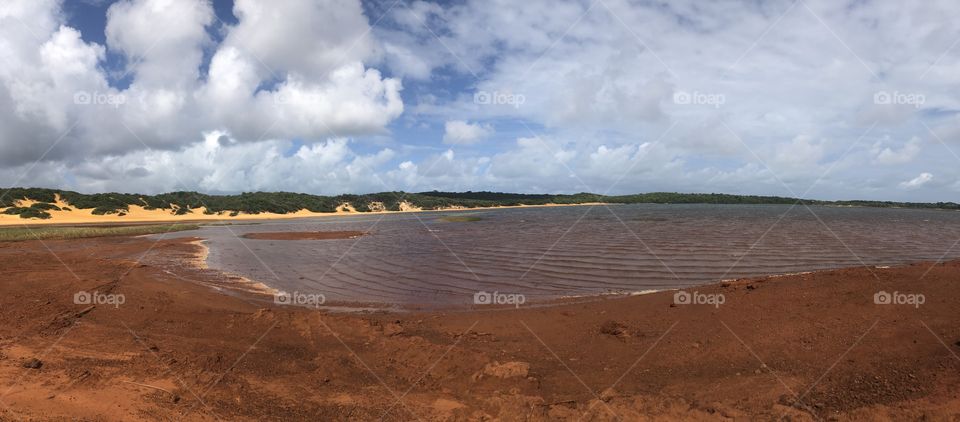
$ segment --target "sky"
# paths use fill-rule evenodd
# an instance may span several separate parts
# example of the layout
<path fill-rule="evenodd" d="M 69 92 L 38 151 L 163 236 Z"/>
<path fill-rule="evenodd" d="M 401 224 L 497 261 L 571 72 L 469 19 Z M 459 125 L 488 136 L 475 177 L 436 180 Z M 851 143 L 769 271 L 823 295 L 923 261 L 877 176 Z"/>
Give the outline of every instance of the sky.
<path fill-rule="evenodd" d="M 620 194 L 659 191 L 759 194 L 824 199 L 870 199 L 916 201 L 958 201 L 960 183 L 960 26 L 953 24 L 960 8 L 954 0 L 916 2 L 811 0 L 756 1 L 510 0 L 407 1 L 383 0 L 117 0 L 3 0 L 0 13 L 0 186 L 36 186 L 91 192 L 119 191 L 149 194 L 181 190 L 221 193 L 288 191 L 322 194 L 441 190 Z"/>

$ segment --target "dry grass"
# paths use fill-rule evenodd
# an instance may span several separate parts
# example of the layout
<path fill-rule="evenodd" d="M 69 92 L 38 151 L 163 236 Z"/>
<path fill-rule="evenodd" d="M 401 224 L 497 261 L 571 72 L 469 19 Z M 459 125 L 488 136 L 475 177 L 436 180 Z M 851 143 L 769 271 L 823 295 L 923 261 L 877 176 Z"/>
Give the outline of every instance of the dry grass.
<path fill-rule="evenodd" d="M 0 229 L 0 241 L 50 240 L 75 239 L 82 238 L 112 236 L 130 236 L 192 230 L 199 228 L 198 224 L 165 224 L 161 225 L 102 226 L 80 226 L 36 227 L 32 228 L 24 227 Z"/>

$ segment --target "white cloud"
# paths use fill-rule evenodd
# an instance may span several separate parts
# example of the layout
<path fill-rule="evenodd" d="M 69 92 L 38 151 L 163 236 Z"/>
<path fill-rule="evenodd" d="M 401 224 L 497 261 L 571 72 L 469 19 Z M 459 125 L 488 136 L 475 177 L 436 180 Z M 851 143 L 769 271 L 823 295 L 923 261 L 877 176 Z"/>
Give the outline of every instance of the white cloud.
<path fill-rule="evenodd" d="M 129 71 L 134 74 L 139 84 L 170 89 L 195 85 L 199 76 L 199 68 L 202 57 L 202 47 L 211 42 L 204 28 L 214 22 L 214 14 L 211 3 L 200 0 L 122 0 L 110 6 L 107 12 L 107 24 L 105 30 L 108 47 L 125 55 Z"/>
<path fill-rule="evenodd" d="M 237 0 L 234 5 L 234 13 L 240 22 L 230 30 L 223 46 L 241 49 L 260 63 L 256 71 L 281 79 L 287 71 L 303 79 L 321 79 L 347 64 L 365 61 L 375 54 L 375 44 L 359 0 L 290 0 L 271 2 L 256 0 Z"/>
<path fill-rule="evenodd" d="M 315 140 L 327 137 L 385 133 L 385 127 L 403 112 L 400 80 L 383 77 L 378 70 L 366 67 L 363 62 L 376 52 L 358 0 L 339 0 L 328 2 L 294 0 L 267 5 L 258 1 L 242 0 L 235 3 L 234 12 L 241 22 L 230 29 L 226 38 L 212 59 L 207 85 L 199 93 L 200 103 L 213 114 L 214 120 L 238 138 L 247 141 L 271 138 L 297 138 Z M 264 90 L 261 86 L 276 81 L 275 88 Z"/>
<path fill-rule="evenodd" d="M 823 141 L 814 141 L 810 136 L 799 135 L 790 142 L 778 145 L 777 150 L 773 158 L 769 163 L 771 170 L 779 179 L 785 183 L 791 180 L 796 180 L 799 176 L 812 175 L 816 178 L 819 172 L 820 164 L 824 157 L 826 149 Z"/>
<path fill-rule="evenodd" d="M 413 108 L 415 114 L 447 120 L 523 120 L 532 128 L 546 128 L 537 135 L 572 138 L 586 149 L 652 140 L 676 124 L 662 143 L 691 167 L 696 160 L 709 162 L 688 171 L 715 170 L 727 175 L 760 159 L 770 164 L 772 172 L 751 172 L 759 183 L 779 177 L 798 192 L 820 179 L 812 194 L 860 194 L 863 190 L 832 190 L 844 185 L 837 180 L 842 176 L 851 187 L 881 182 L 895 188 L 903 178 L 900 166 L 868 166 L 872 163 L 916 165 L 920 159 L 919 140 L 900 145 L 882 145 L 864 154 L 857 142 L 861 136 L 912 139 L 928 132 L 918 121 L 923 121 L 949 142 L 960 132 L 940 126 L 960 126 L 942 116 L 960 108 L 960 100 L 944 93 L 960 82 L 960 58 L 943 55 L 960 35 L 945 16 L 956 9 L 956 4 L 943 0 L 897 8 L 887 3 L 806 1 L 804 7 L 793 7 L 789 1 L 729 4 L 681 1 L 657 8 L 618 0 L 591 8 L 592 1 L 530 1 L 522 3 L 468 1 L 439 9 L 400 5 L 387 16 L 404 31 L 386 25 L 373 29 L 408 51 L 414 51 L 439 79 L 456 72 L 471 81 L 470 91 L 446 99 L 422 101 Z M 675 104 L 671 95 L 679 90 L 721 96 L 726 100 L 718 107 Z M 518 106 L 475 101 L 474 92 L 521 94 L 526 101 Z M 924 162 L 925 169 L 960 176 L 945 154 Z M 878 92 L 896 93 L 892 105 L 874 102 Z M 722 177 L 704 179 L 703 189 L 717 189 Z M 924 97 L 922 104 L 897 104 L 897 100 Z M 844 155 L 850 146 L 861 159 L 857 161 Z M 425 36 L 424 21 L 440 39 Z M 391 37 L 398 32 L 414 36 Z"/>
<path fill-rule="evenodd" d="M 926 185 L 932 181 L 934 177 L 931 173 L 923 172 L 918 176 L 910 180 L 900 183 L 900 187 L 909 189 L 916 188 Z"/>
<path fill-rule="evenodd" d="M 917 137 L 913 137 L 900 148 L 895 150 L 890 147 L 881 147 L 880 142 L 874 145 L 872 151 L 875 156 L 874 163 L 889 165 L 894 164 L 901 164 L 908 163 L 914 160 L 920 152 L 921 140 Z"/>
<path fill-rule="evenodd" d="M 131 185 L 138 186 L 138 190 L 153 193 L 181 190 L 197 190 L 205 192 L 237 192 L 257 190 L 275 190 L 319 192 L 334 194 L 352 192 L 384 191 L 383 184 L 373 175 L 396 155 L 389 147 L 366 155 L 352 150 L 347 139 L 335 138 L 309 145 L 304 145 L 291 152 L 292 144 L 288 141 L 273 140 L 243 143 L 233 141 L 228 134 L 220 131 L 213 131 L 203 134 L 204 141 L 178 151 L 139 151 L 119 156 L 107 157 L 94 164 L 87 164 L 59 170 L 63 176 L 70 174 L 84 190 L 101 191 L 129 191 Z"/>
<path fill-rule="evenodd" d="M 62 18 L 56 8 L 57 2 L 32 1 L 24 0 L 3 3 L 0 7 L 0 80 L 0 165 L 12 166 L 36 160 L 42 156 L 50 160 L 61 159 L 77 154 L 83 157 L 96 141 L 67 130 L 75 127 L 78 119 L 85 117 L 90 110 L 79 107 L 74 103 L 74 97 L 78 90 L 105 93 L 113 93 L 97 66 L 105 53 L 103 47 L 83 42 L 77 30 L 60 24 Z"/>
<path fill-rule="evenodd" d="M 215 18 L 210 2 L 198 0 L 122 0 L 109 7 L 106 18 L 106 46 L 84 42 L 79 31 L 64 24 L 66 20 L 57 1 L 11 0 L 0 5 L 0 117 L 0 165 L 14 166 L 38 160 L 96 161 L 105 154 L 120 155 L 143 149 L 176 150 L 200 142 L 203 131 L 226 130 L 239 140 L 298 139 L 310 142 L 341 136 L 384 134 L 387 125 L 402 113 L 401 82 L 363 64 L 376 53 L 359 0 L 339 0 L 332 2 L 288 1 L 266 7 L 258 2 L 240 0 L 234 7 L 240 23 L 225 29 L 226 41 L 215 46 L 207 33 Z M 127 72 L 112 76 L 132 78 L 126 89 L 112 87 L 102 66 L 108 49 L 125 57 Z M 208 74 L 201 74 L 204 49 L 214 50 Z"/>
<path fill-rule="evenodd" d="M 471 123 L 461 120 L 454 120 L 445 122 L 445 133 L 443 137 L 443 141 L 448 144 L 461 145 L 466 145 L 473 144 L 493 134 L 494 130 L 492 126 L 488 124 L 484 125 L 477 123 Z"/>
<path fill-rule="evenodd" d="M 0 4 L 0 174 L 8 184 L 43 154 L 44 160 L 26 181 L 82 189 L 154 190 L 180 186 L 157 165 L 182 170 L 187 187 L 204 190 L 288 189 L 314 191 L 408 189 L 491 189 L 525 191 L 602 191 L 625 173 L 615 192 L 674 190 L 788 194 L 780 180 L 798 193 L 818 181 L 810 196 L 833 198 L 865 195 L 885 199 L 944 199 L 933 187 L 960 179 L 955 156 L 932 141 L 938 136 L 950 147 L 960 138 L 960 99 L 950 94 L 960 82 L 960 56 L 944 54 L 960 35 L 950 18 L 958 6 L 949 0 L 902 3 L 806 0 L 801 8 L 788 1 L 727 4 L 683 0 L 657 6 L 610 0 L 601 5 L 588 0 L 402 2 L 395 7 L 352 0 L 266 2 L 237 0 L 233 11 L 239 23 L 220 26 L 206 0 L 122 0 L 111 5 L 105 29 L 105 45 L 84 41 L 55 0 L 7 0 Z M 679 91 L 724 97 L 722 105 L 677 104 L 672 95 Z M 877 92 L 924 95 L 924 104 L 886 104 L 874 98 Z M 121 104 L 77 104 L 77 93 L 124 99 Z M 291 186 L 289 168 L 301 169 L 317 179 Z M 498 137 L 518 139 L 515 144 L 486 142 L 496 125 Z M 473 98 L 479 91 L 499 95 L 486 104 Z M 230 134 L 215 146 L 204 134 Z M 290 156 L 292 139 L 307 144 Z M 454 154 L 447 145 L 476 145 Z M 442 136 L 428 129 L 445 122 Z M 130 73 L 119 83 L 115 71 Z"/>

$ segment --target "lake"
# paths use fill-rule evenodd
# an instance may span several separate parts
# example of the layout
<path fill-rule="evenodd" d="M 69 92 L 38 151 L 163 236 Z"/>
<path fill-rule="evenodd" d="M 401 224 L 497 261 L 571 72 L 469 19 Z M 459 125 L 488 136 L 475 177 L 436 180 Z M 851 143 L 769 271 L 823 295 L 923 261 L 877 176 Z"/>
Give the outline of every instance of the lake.
<path fill-rule="evenodd" d="M 328 301 L 373 302 L 402 305 L 447 306 L 473 303 L 477 291 L 523 294 L 528 302 L 571 296 L 627 293 L 698 285 L 740 277 L 789 273 L 865 265 L 893 265 L 921 260 L 960 258 L 960 212 L 929 210 L 787 206 L 781 205 L 640 205 L 505 208 L 462 211 L 359 215 L 271 221 L 250 225 L 214 226 L 166 236 L 197 236 L 208 239 L 210 267 L 245 276 L 281 290 L 324 294 Z M 251 232 L 361 230 L 371 234 L 354 239 L 287 241 L 246 239 L 239 237 Z M 446 222 L 442 216 L 479 216 L 478 221 Z"/>

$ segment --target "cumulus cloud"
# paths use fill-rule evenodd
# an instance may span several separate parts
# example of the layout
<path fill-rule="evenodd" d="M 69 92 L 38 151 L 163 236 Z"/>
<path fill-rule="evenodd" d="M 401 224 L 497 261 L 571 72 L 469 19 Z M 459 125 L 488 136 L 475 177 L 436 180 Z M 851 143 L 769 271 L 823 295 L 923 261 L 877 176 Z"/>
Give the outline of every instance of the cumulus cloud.
<path fill-rule="evenodd" d="M 709 4 L 681 1 L 657 8 L 623 1 L 572 1 L 558 2 L 534 0 L 522 3 L 468 1 L 436 9 L 419 2 L 396 7 L 385 19 L 396 23 L 373 29 L 408 51 L 419 51 L 418 71 L 446 78 L 451 71 L 471 81 L 469 92 L 417 103 L 414 112 L 447 120 L 519 119 L 554 136 L 569 136 L 591 148 L 633 145 L 656 137 L 675 124 L 677 128 L 663 140 L 666 148 L 701 166 L 687 171 L 713 173 L 704 183 L 718 183 L 734 173 L 761 183 L 776 175 L 802 189 L 823 177 L 815 194 L 841 186 L 836 177 L 848 177 L 847 185 L 867 186 L 881 181 L 894 188 L 902 178 L 893 164 L 923 163 L 958 177 L 949 156 L 925 155 L 918 145 L 928 132 L 921 121 L 949 142 L 956 137 L 956 119 L 948 119 L 960 106 L 942 87 L 957 85 L 960 59 L 947 54 L 959 34 L 942 15 L 956 7 L 947 0 L 900 7 L 880 3 L 807 1 L 799 8 L 793 1 L 729 4 Z M 887 143 L 865 151 L 857 143 L 863 136 L 912 140 L 901 146 Z M 677 93 L 691 94 L 692 101 L 676 101 Z M 843 194 L 859 194 L 865 191 L 852 189 Z M 860 174 L 848 170 L 861 165 Z M 886 166 L 862 168 L 872 163 Z"/>
<path fill-rule="evenodd" d="M 896 164 L 902 164 L 910 162 L 920 153 L 921 140 L 917 137 L 913 137 L 899 149 L 893 149 L 890 147 L 882 147 L 879 142 L 873 146 L 873 152 L 875 156 L 874 162 L 887 165 Z"/>
<path fill-rule="evenodd" d="M 900 183 L 901 187 L 909 189 L 916 188 L 926 185 L 933 181 L 934 177 L 931 173 L 924 172 L 916 177 L 907 181 Z"/>
<path fill-rule="evenodd" d="M 383 184 L 375 178 L 376 170 L 394 158 L 395 152 L 388 147 L 368 154 L 359 153 L 351 149 L 349 139 L 333 138 L 322 142 L 296 147 L 289 141 L 272 140 L 249 143 L 234 142 L 225 132 L 213 131 L 203 134 L 203 141 L 178 151 L 147 150 L 106 158 L 96 165 L 86 165 L 70 169 L 71 175 L 89 191 L 125 191 L 132 182 L 144 191 L 153 193 L 187 189 L 208 192 L 236 192 L 262 190 L 306 191 L 332 193 L 384 190 Z"/>
<path fill-rule="evenodd" d="M 110 6 L 107 12 L 107 24 L 105 30 L 108 47 L 126 56 L 128 72 L 136 76 L 137 83 L 149 86 L 172 88 L 194 86 L 199 76 L 199 68 L 203 54 L 202 47 L 211 42 L 205 28 L 213 22 L 214 14 L 211 4 L 201 0 L 122 0 Z"/>
<path fill-rule="evenodd" d="M 457 145 L 469 145 L 477 142 L 491 135 L 494 131 L 492 126 L 488 124 L 471 123 L 461 120 L 454 120 L 445 122 L 445 133 L 442 140 L 446 143 Z"/>
<path fill-rule="evenodd" d="M 228 29 L 228 34 L 212 58 L 207 83 L 198 94 L 200 104 L 220 124 L 240 140 L 249 141 L 270 138 L 295 138 L 315 140 L 331 137 L 386 133 L 386 126 L 403 112 L 400 79 L 384 78 L 378 70 L 367 67 L 363 62 L 375 53 L 367 22 L 358 0 L 340 0 L 329 2 L 294 0 L 269 4 L 246 0 L 239 0 L 233 6 L 240 23 Z M 272 89 L 263 89 L 264 84 L 276 83 Z M 306 47 L 302 40 L 311 40 Z"/>
<path fill-rule="evenodd" d="M 77 126 L 77 118 L 84 110 L 76 105 L 74 96 L 80 89 L 113 94 L 97 65 L 105 53 L 104 47 L 83 42 L 77 30 L 60 24 L 60 17 L 54 12 L 57 2 L 12 1 L 0 5 L 0 49 L 5 60 L 0 61 L 0 165 L 15 165 L 35 160 L 42 156 L 51 159 L 61 159 L 73 152 L 82 152 L 93 144 L 90 139 L 70 132 Z"/>
<path fill-rule="evenodd" d="M 484 189 L 565 192 L 614 188 L 613 193 L 659 190 L 789 194 L 817 184 L 809 196 L 944 200 L 934 186 L 955 186 L 960 175 L 952 149 L 960 137 L 960 99 L 950 94 L 960 81 L 960 55 L 946 54 L 960 34 L 950 19 L 957 6 L 948 0 L 903 4 L 823 0 L 717 3 L 682 0 L 659 6 L 618 0 L 417 1 L 394 4 L 356 0 L 235 1 L 232 24 L 221 23 L 207 0 L 120 0 L 105 10 L 105 27 L 72 27 L 58 0 L 11 0 L 0 3 L 0 177 L 12 184 L 31 167 L 24 179 L 33 184 L 91 190 L 155 191 L 178 188 L 216 191 L 285 189 L 325 193 L 396 189 Z M 103 31 L 105 43 L 90 42 L 89 31 Z M 300 184 L 289 168 L 309 174 L 310 180 Z M 516 142 L 481 142 L 494 134 Z M 179 183 L 166 166 L 184 175 Z M 454 152 L 448 145 L 473 145 Z"/>
<path fill-rule="evenodd" d="M 38 160 L 64 160 L 75 163 L 92 162 L 141 150 L 178 150 L 202 142 L 202 133 L 215 130 L 229 131 L 236 140 L 289 139 L 317 142 L 332 137 L 379 134 L 403 111 L 400 80 L 386 77 L 363 62 L 373 54 L 368 24 L 358 0 L 344 0 L 332 2 L 288 1 L 269 6 L 250 1 L 238 1 L 234 6 L 239 23 L 225 28 L 225 40 L 216 46 L 207 33 L 216 18 L 208 1 L 124 0 L 112 4 L 106 12 L 106 45 L 84 42 L 79 30 L 68 26 L 58 1 L 13 0 L 0 5 L 0 50 L 4 52 L 0 73 L 0 165 L 15 166 Z M 123 57 L 123 73 L 108 75 L 103 66 L 108 50 Z M 204 50 L 213 50 L 208 70 L 203 70 Z M 127 87 L 117 87 L 111 78 L 129 79 Z"/>
<path fill-rule="evenodd" d="M 374 54 L 375 44 L 370 34 L 370 27 L 358 0 L 330 0 L 324 1 L 302 0 L 289 0 L 274 2 L 264 2 L 257 0 L 235 0 L 234 13 L 240 22 L 231 29 L 223 44 L 227 47 L 239 48 L 263 63 L 258 68 L 259 72 L 276 73 L 279 78 L 286 71 L 303 78 L 312 77 L 322 77 L 349 63 L 366 61 Z"/>

